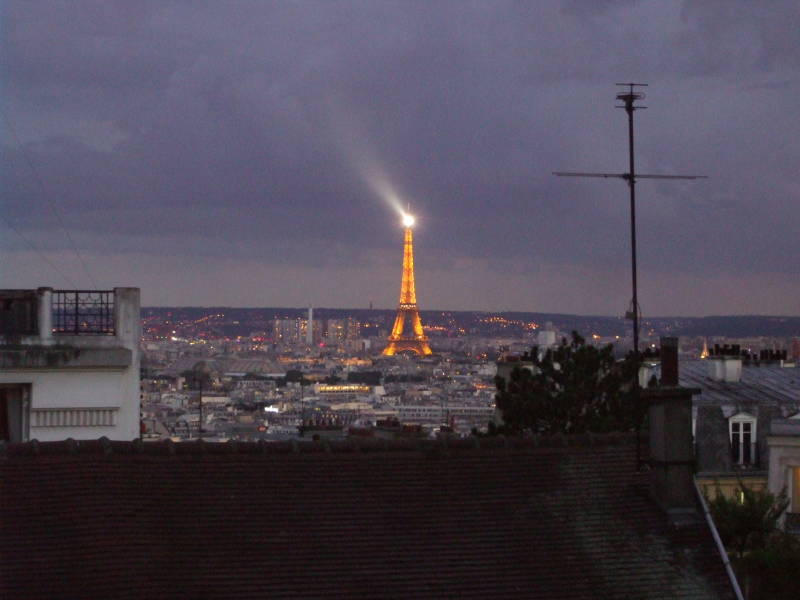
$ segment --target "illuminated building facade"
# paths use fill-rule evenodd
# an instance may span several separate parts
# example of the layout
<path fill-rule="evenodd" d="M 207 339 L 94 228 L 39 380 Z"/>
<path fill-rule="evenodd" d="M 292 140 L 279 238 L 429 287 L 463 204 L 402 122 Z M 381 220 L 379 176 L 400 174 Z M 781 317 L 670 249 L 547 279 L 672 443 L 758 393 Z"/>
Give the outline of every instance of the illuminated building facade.
<path fill-rule="evenodd" d="M 360 322 L 356 319 L 351 317 L 342 319 L 327 319 L 325 328 L 327 340 L 331 342 L 340 342 L 346 340 L 357 340 L 360 335 Z"/>
<path fill-rule="evenodd" d="M 273 329 L 275 340 L 290 343 L 296 343 L 305 337 L 305 333 L 307 325 L 305 320 L 298 318 L 293 319 L 283 318 L 275 318 Z"/>
<path fill-rule="evenodd" d="M 412 352 L 418 355 L 428 355 L 432 354 L 427 337 L 424 333 L 416 301 L 413 254 L 413 241 L 412 228 L 414 221 L 410 215 L 404 215 L 405 231 L 401 287 L 398 312 L 386 347 L 383 351 L 383 355 L 392 356 L 401 352 Z"/>
<path fill-rule="evenodd" d="M 309 320 L 304 318 L 276 318 L 273 323 L 273 334 L 275 342 L 280 342 L 288 344 L 297 344 L 304 343 L 309 346 L 320 340 L 322 329 L 322 321 L 317 319 L 312 319 L 310 329 L 309 326 Z"/>

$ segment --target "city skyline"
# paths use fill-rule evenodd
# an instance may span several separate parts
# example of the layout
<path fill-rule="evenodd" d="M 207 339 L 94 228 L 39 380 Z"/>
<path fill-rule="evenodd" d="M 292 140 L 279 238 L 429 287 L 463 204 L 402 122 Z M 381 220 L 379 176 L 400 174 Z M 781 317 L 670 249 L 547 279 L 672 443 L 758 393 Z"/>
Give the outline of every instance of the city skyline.
<path fill-rule="evenodd" d="M 510 2 L 462 3 L 229 3 L 199 7 L 167 2 L 126 4 L 82 2 L 59 6 L 9 1 L 2 23 L 6 92 L 2 108 L 4 202 L 2 287 L 141 287 L 145 306 L 262 306 L 395 307 L 402 227 L 393 206 L 410 204 L 416 217 L 416 279 L 424 309 L 546 312 L 621 316 L 630 301 L 627 196 L 624 182 L 557 181 L 552 170 L 624 172 L 627 159 L 625 113 L 613 108 L 616 81 L 647 81 L 647 110 L 637 114 L 637 171 L 710 175 L 699 184 L 643 182 L 638 187 L 640 305 L 644 315 L 798 314 L 797 206 L 800 127 L 792 116 L 798 88 L 800 7 L 776 1 L 767 10 L 746 2 L 667 3 L 561 1 L 525 6 Z"/>

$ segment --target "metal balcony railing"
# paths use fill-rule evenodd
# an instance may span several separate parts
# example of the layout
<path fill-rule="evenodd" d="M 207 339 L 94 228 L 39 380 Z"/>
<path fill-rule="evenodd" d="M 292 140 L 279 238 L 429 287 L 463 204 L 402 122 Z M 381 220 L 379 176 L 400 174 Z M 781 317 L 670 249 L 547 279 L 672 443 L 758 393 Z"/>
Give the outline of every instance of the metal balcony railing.
<path fill-rule="evenodd" d="M 79 290 L 53 290 L 52 296 L 53 335 L 115 335 L 115 291 Z"/>

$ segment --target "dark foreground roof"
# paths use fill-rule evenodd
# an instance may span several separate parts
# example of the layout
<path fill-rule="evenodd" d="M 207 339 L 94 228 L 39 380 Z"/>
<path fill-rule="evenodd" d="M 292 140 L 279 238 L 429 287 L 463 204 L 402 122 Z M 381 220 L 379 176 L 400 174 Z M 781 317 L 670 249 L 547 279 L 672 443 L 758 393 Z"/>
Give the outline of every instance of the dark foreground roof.
<path fill-rule="evenodd" d="M 39 598 L 205 598 L 426 597 L 527 598 L 730 598 L 729 585 L 708 529 L 700 524 L 675 530 L 647 495 L 646 476 L 638 473 L 632 438 L 572 438 L 539 441 L 497 439 L 443 444 L 418 442 L 340 444 L 208 444 L 77 442 L 10 445 L 0 452 L 0 597 Z"/>

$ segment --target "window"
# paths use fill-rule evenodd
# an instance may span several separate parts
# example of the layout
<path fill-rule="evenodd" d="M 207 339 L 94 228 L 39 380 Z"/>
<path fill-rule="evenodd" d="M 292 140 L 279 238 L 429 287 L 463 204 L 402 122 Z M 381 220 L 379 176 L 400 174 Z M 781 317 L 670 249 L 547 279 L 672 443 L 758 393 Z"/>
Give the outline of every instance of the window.
<path fill-rule="evenodd" d="M 29 386 L 23 385 L 0 385 L 0 441 L 12 442 L 20 442 L 27 441 L 29 421 Z"/>
<path fill-rule="evenodd" d="M 751 465 L 757 463 L 756 448 L 756 418 L 750 414 L 744 413 L 739 413 L 729 419 L 731 448 L 732 460 L 734 464 L 745 465 Z"/>

